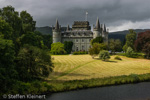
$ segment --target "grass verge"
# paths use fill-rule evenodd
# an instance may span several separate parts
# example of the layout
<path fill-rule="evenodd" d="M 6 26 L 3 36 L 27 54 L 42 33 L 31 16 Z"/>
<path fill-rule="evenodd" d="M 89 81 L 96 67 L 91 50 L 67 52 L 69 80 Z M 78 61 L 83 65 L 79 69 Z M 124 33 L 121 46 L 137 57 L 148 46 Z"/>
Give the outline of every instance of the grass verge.
<path fill-rule="evenodd" d="M 51 88 L 47 91 L 52 92 L 58 92 L 67 91 L 81 89 L 96 87 L 100 87 L 114 85 L 127 84 L 131 83 L 135 83 L 147 81 L 150 81 L 150 74 L 144 74 L 140 75 L 134 74 L 130 74 L 132 75 L 125 75 L 112 77 L 102 78 L 92 79 L 84 80 L 80 80 L 64 81 L 51 81 L 47 84 L 51 86 Z"/>
<path fill-rule="evenodd" d="M 74 90 L 90 88 L 97 87 L 109 86 L 116 85 L 127 84 L 131 83 L 135 83 L 147 81 L 150 81 L 150 74 L 144 74 L 140 75 L 134 74 L 130 74 L 132 75 L 125 75 L 112 77 L 102 78 L 98 78 L 85 80 L 81 80 L 63 81 L 58 80 L 44 81 L 45 80 L 29 82 L 25 83 L 26 82 L 21 82 L 19 81 L 14 84 L 13 85 L 12 83 L 13 87 L 9 92 L 4 94 L 34 94 L 46 94 L 50 95 L 52 93 L 56 92 L 60 92 Z M 3 95 L 1 92 L 0 95 Z M 2 98 L 1 96 L 0 98 Z"/>

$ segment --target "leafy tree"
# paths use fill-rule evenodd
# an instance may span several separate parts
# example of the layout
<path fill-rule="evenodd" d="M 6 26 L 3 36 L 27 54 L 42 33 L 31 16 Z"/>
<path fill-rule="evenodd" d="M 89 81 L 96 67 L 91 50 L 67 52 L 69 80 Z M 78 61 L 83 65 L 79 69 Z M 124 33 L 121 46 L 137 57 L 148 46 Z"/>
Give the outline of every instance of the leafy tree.
<path fill-rule="evenodd" d="M 34 32 L 35 28 L 35 26 L 36 22 L 33 20 L 32 16 L 28 13 L 26 12 L 28 11 L 23 11 L 20 13 L 21 21 L 22 19 L 23 28 L 23 32 L 26 33 L 30 32 Z"/>
<path fill-rule="evenodd" d="M 42 48 L 41 45 L 42 47 L 42 43 L 41 40 L 42 42 L 42 37 L 33 33 L 34 32 L 29 32 L 31 33 L 24 34 L 19 38 L 20 44 L 22 47 L 24 44 L 28 44 L 34 46 L 35 46 Z"/>
<path fill-rule="evenodd" d="M 16 60 L 17 62 L 17 70 L 19 74 L 20 80 L 25 81 L 29 81 L 34 79 L 35 78 L 47 77 L 49 74 L 51 70 L 52 72 L 52 66 L 51 57 L 48 53 L 48 52 L 45 51 L 33 46 L 27 45 L 24 46 L 24 47 L 20 49 L 19 53 Z"/>
<path fill-rule="evenodd" d="M 47 77 L 52 69 L 52 65 L 51 58 L 48 52 L 40 49 L 38 48 L 45 48 L 45 44 L 43 37 L 34 33 L 35 28 L 35 24 L 36 24 L 31 15 L 25 11 L 22 11 L 19 16 L 19 14 L 12 6 L 8 6 L 1 9 L 0 10 L 0 86 L 1 90 L 0 95 L 2 94 L 15 93 L 20 93 L 20 90 L 23 94 L 25 90 L 26 91 L 29 84 L 27 83 L 26 88 L 22 88 L 21 84 L 20 83 L 24 86 L 25 83 L 21 81 L 25 81 L 34 80 L 37 78 Z M 29 44 L 27 45 L 24 44 Z M 33 46 L 38 46 L 36 47 Z"/>
<path fill-rule="evenodd" d="M 126 35 L 126 42 L 124 46 L 123 45 L 123 49 L 126 53 L 127 48 L 130 47 L 134 50 L 134 43 L 136 39 L 136 32 L 134 32 L 131 28 L 129 31 L 129 34 Z"/>
<path fill-rule="evenodd" d="M 19 14 L 19 12 L 15 11 L 15 8 L 11 6 L 6 6 L 8 7 L 5 7 L 1 9 L 0 10 L 0 17 L 2 17 L 2 19 L 3 19 L 9 24 L 12 29 L 12 33 L 11 38 L 13 41 L 15 48 L 16 55 L 18 54 L 20 47 L 20 43 L 18 38 L 23 34 L 27 33 L 32 32 L 35 30 L 35 21 L 33 21 L 33 19 L 31 15 L 25 11 L 23 11 L 20 13 L 20 17 Z M 11 34 L 10 32 L 9 34 Z"/>
<path fill-rule="evenodd" d="M 110 39 L 109 42 L 109 48 L 113 54 L 117 51 L 121 51 L 122 48 L 122 44 L 120 40 L 119 39 L 113 40 L 115 39 Z"/>
<path fill-rule="evenodd" d="M 142 50 L 146 55 L 148 59 L 149 57 L 150 59 L 150 42 L 149 42 L 145 44 Z"/>
<path fill-rule="evenodd" d="M 52 36 L 50 35 L 42 35 L 43 39 L 43 41 L 44 45 L 48 47 L 48 49 L 51 49 L 52 40 Z"/>
<path fill-rule="evenodd" d="M 1 9 L 0 10 L 0 17 L 2 17 L 8 24 L 9 22 L 9 24 L 12 28 L 13 29 L 13 33 L 12 37 L 15 41 L 15 38 L 20 36 L 22 28 L 22 22 L 20 16 L 19 18 L 19 14 L 16 10 L 15 12 L 15 8 L 11 6 L 6 6 L 8 7 L 5 7 Z"/>
<path fill-rule="evenodd" d="M 110 56 L 108 51 L 104 50 L 102 50 L 99 54 L 99 58 L 105 61 L 111 58 L 110 57 Z"/>
<path fill-rule="evenodd" d="M 51 52 L 50 50 L 51 53 L 56 55 L 59 54 L 66 54 L 66 51 L 64 49 L 64 44 L 63 44 L 59 42 L 51 44 Z"/>
<path fill-rule="evenodd" d="M 44 46 L 45 46 L 49 49 L 51 49 L 52 40 L 52 36 L 50 35 L 44 35 L 40 32 L 38 31 L 33 32 L 37 35 L 42 37 L 43 42 Z"/>
<path fill-rule="evenodd" d="M 91 40 L 91 45 L 93 45 L 95 43 L 103 43 L 103 39 L 102 36 L 98 36 L 100 37 L 96 37 L 96 38 Z"/>
<path fill-rule="evenodd" d="M 102 43 L 101 44 L 97 43 L 94 43 L 92 47 L 90 48 L 89 49 L 89 53 L 92 57 L 93 58 L 98 55 L 100 51 L 106 49 L 106 44 Z"/>
<path fill-rule="evenodd" d="M 64 48 L 68 55 L 69 54 L 70 54 L 72 50 L 73 42 L 71 41 L 65 41 L 64 44 Z"/>
<path fill-rule="evenodd" d="M 4 20 L 2 20 L 1 16 L 0 18 L 0 28 L 1 36 L 4 37 L 4 39 L 12 39 L 12 34 L 13 30 L 9 24 Z M 3 35 L 4 36 L 2 36 L 2 35 Z"/>
<path fill-rule="evenodd" d="M 15 70 L 15 65 L 14 61 L 15 57 L 14 45 L 12 41 L 10 40 L 8 40 L 0 38 L 0 87 L 1 91 L 0 94 L 3 93 L 5 93 L 12 88 L 12 84 L 13 84 L 15 79 L 17 79 L 17 72 Z"/>
<path fill-rule="evenodd" d="M 150 31 L 144 31 L 146 32 L 142 32 L 138 34 L 137 40 L 136 40 L 134 45 L 137 52 L 144 52 L 147 56 L 148 59 L 150 56 L 150 51 L 149 47 L 150 41 Z"/>

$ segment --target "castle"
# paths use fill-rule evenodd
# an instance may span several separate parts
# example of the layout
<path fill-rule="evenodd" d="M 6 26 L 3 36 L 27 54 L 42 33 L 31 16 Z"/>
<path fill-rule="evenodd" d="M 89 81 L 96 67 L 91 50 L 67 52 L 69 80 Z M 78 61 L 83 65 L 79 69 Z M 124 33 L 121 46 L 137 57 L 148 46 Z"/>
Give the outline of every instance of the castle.
<path fill-rule="evenodd" d="M 105 43 L 108 43 L 108 30 L 107 32 L 105 24 L 103 25 L 99 23 L 99 19 L 97 17 L 96 26 L 93 25 L 93 33 L 91 30 L 91 26 L 90 26 L 88 21 L 74 21 L 74 24 L 72 26 L 72 30 L 69 26 L 68 24 L 67 29 L 68 30 L 63 31 L 61 30 L 61 26 L 59 24 L 57 19 L 56 22 L 55 27 L 52 27 L 53 35 L 53 43 L 59 42 L 64 43 L 64 41 L 72 41 L 73 43 L 72 52 L 77 51 L 89 51 L 87 50 L 91 47 L 90 42 L 93 39 L 97 37 L 102 36 Z"/>

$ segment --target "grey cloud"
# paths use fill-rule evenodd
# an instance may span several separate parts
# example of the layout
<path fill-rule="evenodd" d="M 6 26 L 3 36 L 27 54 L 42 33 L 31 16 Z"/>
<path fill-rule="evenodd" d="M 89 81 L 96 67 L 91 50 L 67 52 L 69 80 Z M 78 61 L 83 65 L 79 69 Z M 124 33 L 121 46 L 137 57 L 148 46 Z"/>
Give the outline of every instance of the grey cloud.
<path fill-rule="evenodd" d="M 88 16 L 88 20 L 89 20 L 91 25 L 94 24 L 95 24 L 97 16 L 98 17 L 99 17 L 101 23 L 106 23 L 107 26 L 112 27 L 121 25 L 127 21 L 130 21 L 134 23 L 137 22 L 141 22 L 149 19 L 150 17 L 150 12 L 149 14 L 150 7 L 149 5 L 150 1 L 148 0 L 0 0 L 0 6 L 1 8 L 8 5 L 12 5 L 14 7 L 19 11 L 26 10 L 30 13 L 37 22 L 37 26 L 47 26 L 54 25 L 55 23 L 56 18 L 58 18 L 59 21 L 62 26 L 67 26 L 67 24 L 73 24 L 73 21 L 76 20 L 84 20 L 85 18 L 85 12 L 87 11 L 89 12 Z"/>

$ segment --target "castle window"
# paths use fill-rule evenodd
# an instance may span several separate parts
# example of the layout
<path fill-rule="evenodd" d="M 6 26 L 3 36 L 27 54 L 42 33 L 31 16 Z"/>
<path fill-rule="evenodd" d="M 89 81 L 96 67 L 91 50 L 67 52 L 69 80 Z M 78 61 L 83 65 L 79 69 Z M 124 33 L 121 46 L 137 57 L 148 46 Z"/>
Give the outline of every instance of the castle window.
<path fill-rule="evenodd" d="M 76 39 L 76 42 L 78 42 L 78 39 Z"/>
<path fill-rule="evenodd" d="M 82 39 L 82 42 L 84 42 L 84 39 Z"/>
<path fill-rule="evenodd" d="M 89 39 L 89 43 L 91 40 L 92 39 Z"/>
<path fill-rule="evenodd" d="M 82 50 L 84 50 L 84 46 L 82 44 Z"/>
<path fill-rule="evenodd" d="M 76 51 L 78 51 L 78 46 L 76 46 Z"/>

